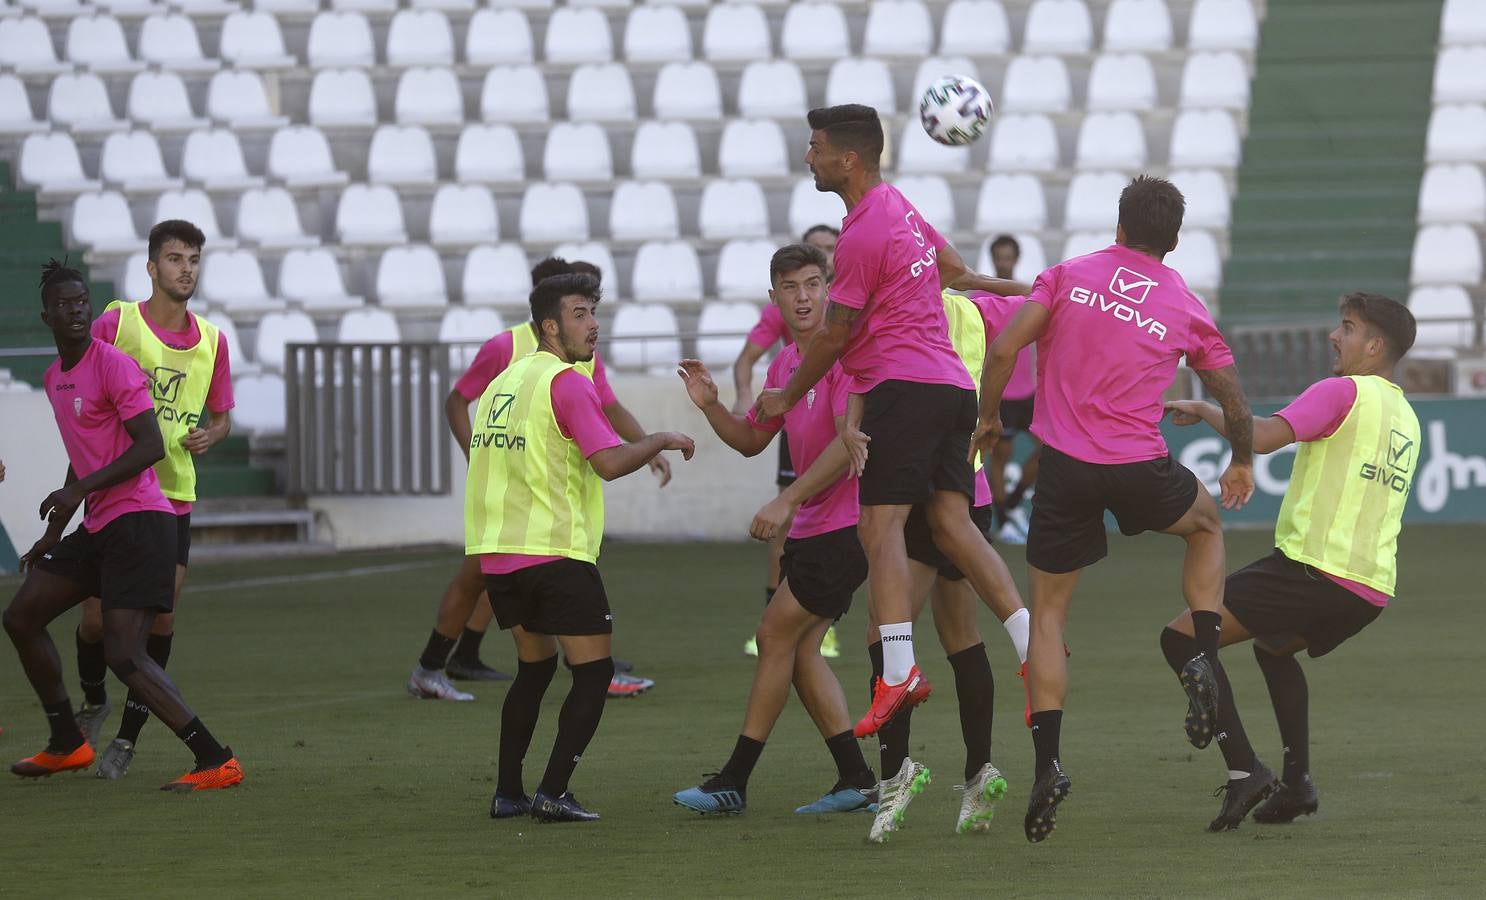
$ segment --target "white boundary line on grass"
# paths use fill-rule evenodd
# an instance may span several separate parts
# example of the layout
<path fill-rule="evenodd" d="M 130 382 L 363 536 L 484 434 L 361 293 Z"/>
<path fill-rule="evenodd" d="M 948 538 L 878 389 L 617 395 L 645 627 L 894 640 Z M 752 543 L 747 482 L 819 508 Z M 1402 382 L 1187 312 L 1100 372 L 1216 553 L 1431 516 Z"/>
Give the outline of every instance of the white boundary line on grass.
<path fill-rule="evenodd" d="M 438 566 L 448 568 L 451 562 L 447 559 L 357 567 L 327 571 L 314 571 L 301 573 L 238 579 L 197 585 L 188 585 L 188 593 L 194 594 L 203 592 L 278 585 L 282 584 L 325 581 L 353 577 L 384 574 Z"/>

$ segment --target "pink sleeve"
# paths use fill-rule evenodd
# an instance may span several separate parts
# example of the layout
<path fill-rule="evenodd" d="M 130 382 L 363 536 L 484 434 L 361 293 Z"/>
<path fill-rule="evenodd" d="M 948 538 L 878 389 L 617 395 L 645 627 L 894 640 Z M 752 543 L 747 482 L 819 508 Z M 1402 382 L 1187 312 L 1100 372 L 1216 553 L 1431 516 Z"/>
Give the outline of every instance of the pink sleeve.
<path fill-rule="evenodd" d="M 771 363 L 767 371 L 764 383 L 763 390 L 782 388 L 788 382 L 788 375 L 783 372 L 782 361 L 786 354 L 779 354 Z M 778 433 L 784 425 L 784 420 L 782 416 L 760 421 L 757 415 L 758 410 L 755 406 L 748 413 L 746 418 L 750 426 L 756 430 L 772 433 Z"/>
<path fill-rule="evenodd" d="M 594 357 L 594 381 L 601 407 L 606 409 L 617 403 L 617 398 L 607 379 L 607 375 L 600 356 L 596 353 Z"/>
<path fill-rule="evenodd" d="M 831 302 L 837 302 L 856 309 L 864 309 L 880 282 L 879 259 L 869 257 L 858 249 L 861 241 L 851 240 L 838 244 L 834 259 L 834 277 L 829 287 L 829 298 Z"/>
<path fill-rule="evenodd" d="M 623 443 L 603 413 L 594 383 L 578 371 L 570 370 L 560 373 L 552 382 L 551 391 L 555 417 L 562 432 L 576 442 L 585 458 L 597 452 Z"/>
<path fill-rule="evenodd" d="M 1198 308 L 1191 317 L 1186 353 L 1188 367 L 1195 370 L 1212 370 L 1226 367 L 1234 364 L 1234 358 L 1226 342 L 1211 317 L 1194 297 L 1191 302 Z"/>
<path fill-rule="evenodd" d="M 1297 441 L 1306 442 L 1326 438 L 1335 433 L 1350 412 L 1356 400 L 1357 392 L 1356 384 L 1350 378 L 1334 377 L 1315 383 L 1287 406 L 1275 414 L 1285 420 L 1291 427 Z"/>
<path fill-rule="evenodd" d="M 758 321 L 750 331 L 747 337 L 748 342 L 766 350 L 785 336 L 785 324 L 783 315 L 776 306 L 771 303 L 763 308 Z"/>
<path fill-rule="evenodd" d="M 120 311 L 116 308 L 111 310 L 107 310 L 94 321 L 91 327 L 91 334 L 95 338 L 111 345 L 115 343 L 120 320 Z"/>
<path fill-rule="evenodd" d="M 466 401 L 473 401 L 480 397 L 491 381 L 510 364 L 514 346 L 514 336 L 509 332 L 503 332 L 482 345 L 470 367 L 456 382 L 454 388 Z"/>
<path fill-rule="evenodd" d="M 212 413 L 221 413 L 235 408 L 235 399 L 232 386 L 229 353 L 225 336 L 219 331 L 213 372 L 206 403 L 208 410 Z"/>
<path fill-rule="evenodd" d="M 150 378 L 134 360 L 121 352 L 110 353 L 103 369 L 104 381 L 108 397 L 122 420 L 126 421 L 146 411 L 154 412 L 154 404 L 149 387 Z"/>
<path fill-rule="evenodd" d="M 1032 291 L 1026 298 L 1026 302 L 1034 302 L 1047 308 L 1052 311 L 1057 301 L 1057 285 L 1061 272 L 1062 264 L 1052 267 L 1039 274 L 1034 283 Z"/>
<path fill-rule="evenodd" d="M 921 231 L 926 242 L 937 251 L 945 247 L 948 243 L 931 223 L 924 219 L 920 215 Z"/>

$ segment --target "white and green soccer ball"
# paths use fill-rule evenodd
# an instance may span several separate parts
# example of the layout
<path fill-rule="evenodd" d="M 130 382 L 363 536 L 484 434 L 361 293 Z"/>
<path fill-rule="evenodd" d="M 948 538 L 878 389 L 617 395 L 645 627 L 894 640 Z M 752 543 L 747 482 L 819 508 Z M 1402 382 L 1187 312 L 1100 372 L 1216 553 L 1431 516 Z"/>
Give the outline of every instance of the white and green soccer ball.
<path fill-rule="evenodd" d="M 927 87 L 921 99 L 919 109 L 921 122 L 927 134 L 938 143 L 953 146 L 968 145 L 983 135 L 995 108 L 990 95 L 978 81 L 967 76 L 958 75 L 940 78 Z"/>

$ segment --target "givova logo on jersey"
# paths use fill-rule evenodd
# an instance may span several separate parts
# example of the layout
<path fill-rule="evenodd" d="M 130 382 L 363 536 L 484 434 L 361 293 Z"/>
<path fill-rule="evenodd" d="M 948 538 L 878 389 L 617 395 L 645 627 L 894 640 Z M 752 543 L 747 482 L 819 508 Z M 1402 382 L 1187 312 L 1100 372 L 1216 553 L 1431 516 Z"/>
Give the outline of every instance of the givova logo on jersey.
<path fill-rule="evenodd" d="M 472 435 L 470 447 L 474 449 L 485 447 L 492 447 L 496 449 L 525 450 L 526 443 L 524 437 L 507 433 L 511 412 L 516 396 L 512 394 L 496 394 L 491 399 L 491 403 L 485 424 L 486 433 Z"/>
<path fill-rule="evenodd" d="M 181 390 L 187 379 L 187 373 L 167 367 L 161 366 L 154 368 L 149 377 L 151 393 L 156 406 L 157 419 L 169 422 L 180 422 L 189 427 L 195 427 L 200 419 L 199 413 L 179 410 L 175 405 L 179 400 Z"/>
<path fill-rule="evenodd" d="M 915 260 L 910 267 L 911 276 L 917 278 L 924 272 L 930 270 L 937 270 L 937 250 L 933 247 L 927 246 L 927 242 L 923 235 L 921 227 L 916 222 L 918 215 L 916 211 L 910 210 L 905 216 L 905 221 L 918 246 L 923 252 L 922 258 Z"/>
<path fill-rule="evenodd" d="M 1381 466 L 1371 463 L 1362 463 L 1358 475 L 1366 480 L 1379 482 L 1387 486 L 1396 493 L 1406 494 L 1410 486 L 1415 454 L 1415 442 L 1406 435 L 1396 430 L 1391 430 L 1386 464 Z"/>
<path fill-rule="evenodd" d="M 1075 287 L 1070 291 L 1069 300 L 1094 311 L 1109 315 L 1119 321 L 1128 323 L 1164 342 L 1168 332 L 1167 326 L 1154 317 L 1143 314 L 1137 307 L 1144 304 L 1151 289 L 1159 285 L 1156 280 L 1122 266 L 1117 268 L 1110 281 L 1105 293 L 1082 287 Z"/>

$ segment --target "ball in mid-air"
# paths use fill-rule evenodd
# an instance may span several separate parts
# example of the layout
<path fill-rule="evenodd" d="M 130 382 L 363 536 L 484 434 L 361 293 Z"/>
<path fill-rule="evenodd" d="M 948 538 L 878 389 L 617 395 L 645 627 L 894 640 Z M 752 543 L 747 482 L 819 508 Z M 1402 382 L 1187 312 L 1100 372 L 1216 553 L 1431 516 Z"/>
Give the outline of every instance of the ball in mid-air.
<path fill-rule="evenodd" d="M 930 137 L 938 143 L 954 146 L 970 144 L 981 136 L 989 123 L 994 107 L 990 95 L 978 81 L 967 76 L 947 76 L 937 80 L 927 87 L 921 99 L 919 110 L 922 125 Z"/>

